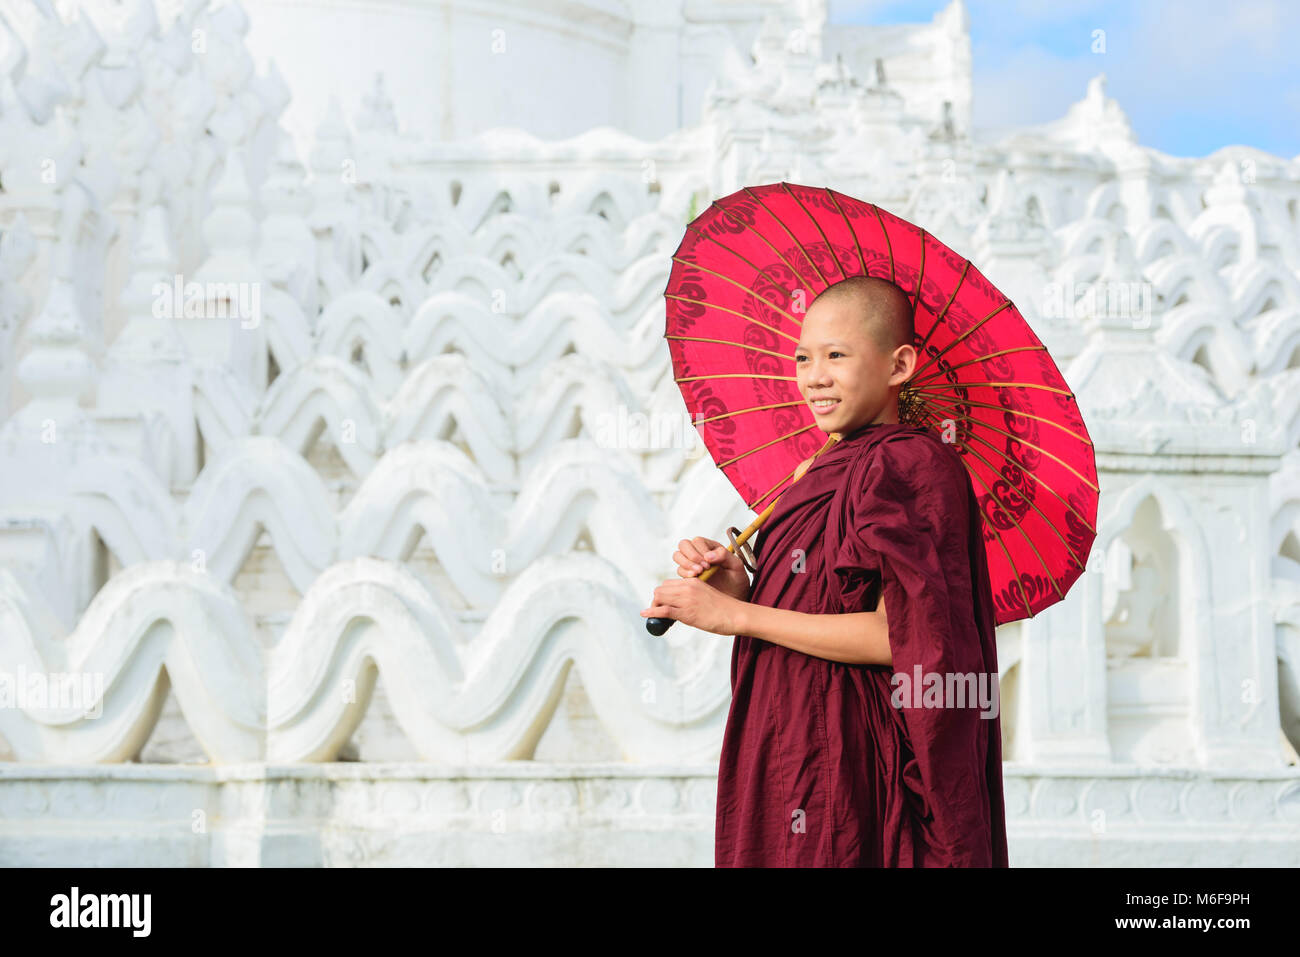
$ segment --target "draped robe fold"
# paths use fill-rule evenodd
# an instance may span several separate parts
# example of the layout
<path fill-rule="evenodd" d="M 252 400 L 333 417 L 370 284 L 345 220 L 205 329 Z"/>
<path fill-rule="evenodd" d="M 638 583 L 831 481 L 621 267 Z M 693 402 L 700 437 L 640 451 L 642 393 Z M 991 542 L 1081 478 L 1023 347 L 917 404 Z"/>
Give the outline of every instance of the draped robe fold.
<path fill-rule="evenodd" d="M 959 454 L 930 429 L 880 422 L 858 429 L 824 452 L 784 494 L 758 533 L 750 602 L 820 615 L 870 611 L 884 600 L 892 666 L 853 665 L 821 659 L 746 635 L 735 636 L 731 664 L 732 695 L 719 766 L 714 866 L 1008 867 L 1005 826 L 993 605 L 978 503 Z M 986 683 L 985 705 L 974 695 L 964 706 L 920 707 L 921 693 L 894 681 L 894 676 L 958 675 Z"/>

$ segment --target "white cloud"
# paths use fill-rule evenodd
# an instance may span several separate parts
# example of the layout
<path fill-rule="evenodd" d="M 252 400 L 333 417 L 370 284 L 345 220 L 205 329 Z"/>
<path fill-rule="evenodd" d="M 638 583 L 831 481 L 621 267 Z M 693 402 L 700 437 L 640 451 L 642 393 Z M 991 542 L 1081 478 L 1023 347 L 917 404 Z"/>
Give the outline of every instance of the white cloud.
<path fill-rule="evenodd" d="M 1069 14 L 1086 17 L 1095 10 L 1097 26 L 1106 30 L 1106 53 L 1088 53 L 1088 37 L 1081 37 L 1078 56 L 1063 56 L 1018 38 L 1043 33 L 1042 21 L 1007 23 L 1015 10 L 1028 17 L 1035 8 L 1026 0 L 1015 6 L 972 4 L 972 31 L 983 39 L 973 48 L 975 126 L 984 127 L 1043 123 L 1063 116 L 1069 105 L 1083 97 L 1088 79 L 1100 72 L 1107 74 L 1107 94 L 1115 98 L 1133 122 L 1140 141 L 1150 144 L 1152 136 L 1177 139 L 1178 123 L 1214 123 L 1217 116 L 1233 118 L 1232 130 L 1257 127 L 1262 137 L 1275 138 L 1299 126 L 1294 93 L 1299 76 L 1291 43 L 1300 33 L 1300 6 L 1271 0 L 1243 0 L 1231 6 L 1212 0 L 1161 0 L 1119 9 L 1084 0 L 1068 4 Z M 1054 8 L 1050 21 L 1068 23 L 1068 15 Z"/>

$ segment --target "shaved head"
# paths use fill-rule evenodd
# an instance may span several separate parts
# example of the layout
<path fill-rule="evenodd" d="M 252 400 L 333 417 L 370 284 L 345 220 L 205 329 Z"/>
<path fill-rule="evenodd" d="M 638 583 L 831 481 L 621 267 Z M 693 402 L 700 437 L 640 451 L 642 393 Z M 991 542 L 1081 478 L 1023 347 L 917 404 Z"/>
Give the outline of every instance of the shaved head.
<path fill-rule="evenodd" d="M 810 305 L 822 300 L 847 305 L 856 314 L 861 316 L 865 330 L 884 355 L 890 355 L 898 346 L 915 344 L 914 315 L 910 298 L 899 286 L 885 279 L 866 276 L 854 276 L 833 284 L 817 296 Z"/>

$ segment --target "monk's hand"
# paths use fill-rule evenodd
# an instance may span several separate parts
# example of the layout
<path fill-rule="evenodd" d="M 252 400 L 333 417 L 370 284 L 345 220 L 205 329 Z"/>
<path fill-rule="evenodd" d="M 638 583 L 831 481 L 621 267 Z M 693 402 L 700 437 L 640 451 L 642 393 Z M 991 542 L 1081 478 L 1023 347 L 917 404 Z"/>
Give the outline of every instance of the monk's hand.
<path fill-rule="evenodd" d="M 678 575 L 683 578 L 697 577 L 710 567 L 719 566 L 709 578 L 706 584 L 741 601 L 747 601 L 750 594 L 750 581 L 748 573 L 740 557 L 719 542 L 703 537 L 683 539 L 673 557 L 678 565 Z"/>
<path fill-rule="evenodd" d="M 642 617 L 669 618 L 708 632 L 723 635 L 735 635 L 739 628 L 739 619 L 746 602 L 725 593 L 693 577 L 666 580 L 655 589 L 651 606 L 639 612 Z"/>

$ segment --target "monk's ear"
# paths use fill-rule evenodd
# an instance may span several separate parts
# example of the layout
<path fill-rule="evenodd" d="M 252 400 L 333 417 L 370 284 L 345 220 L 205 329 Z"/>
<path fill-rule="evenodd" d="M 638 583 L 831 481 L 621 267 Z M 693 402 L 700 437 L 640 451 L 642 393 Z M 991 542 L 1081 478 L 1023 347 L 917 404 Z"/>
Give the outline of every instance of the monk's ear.
<path fill-rule="evenodd" d="M 913 375 L 917 368 L 919 361 L 919 354 L 914 346 L 906 345 L 907 377 L 909 378 Z"/>
<path fill-rule="evenodd" d="M 915 347 L 910 345 L 903 345 L 896 348 L 893 355 L 893 360 L 891 380 L 897 379 L 899 384 L 906 382 L 911 378 L 917 368 L 918 356 Z"/>

